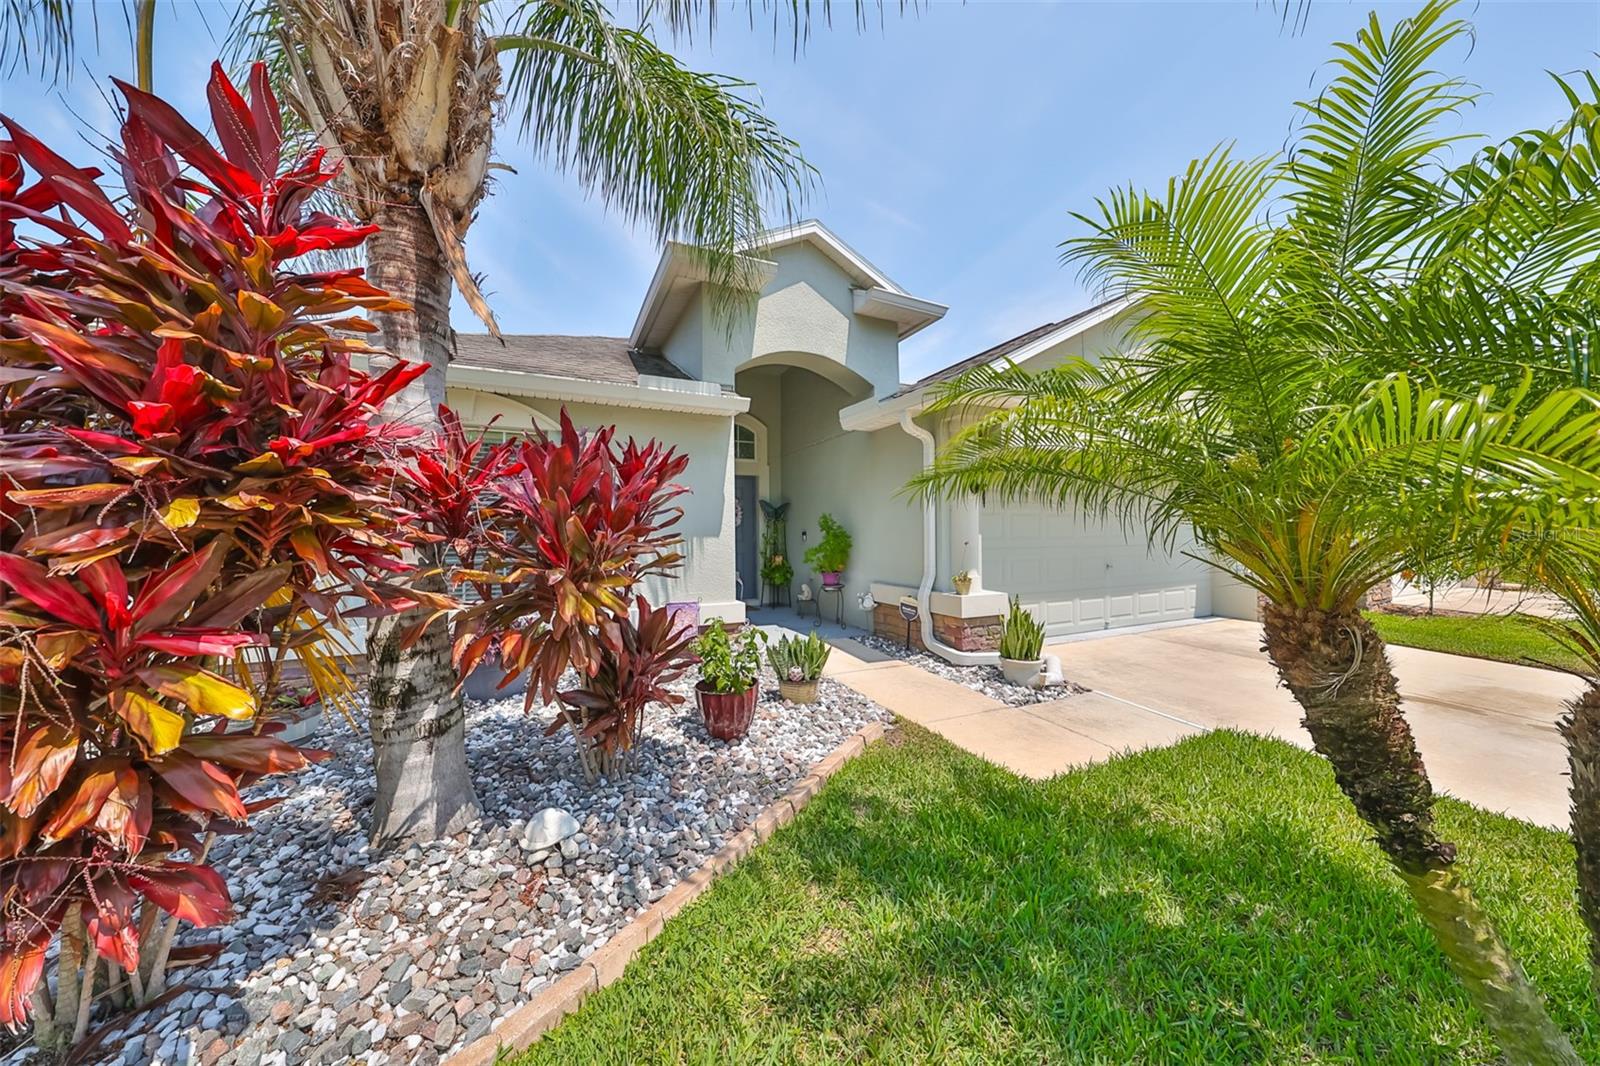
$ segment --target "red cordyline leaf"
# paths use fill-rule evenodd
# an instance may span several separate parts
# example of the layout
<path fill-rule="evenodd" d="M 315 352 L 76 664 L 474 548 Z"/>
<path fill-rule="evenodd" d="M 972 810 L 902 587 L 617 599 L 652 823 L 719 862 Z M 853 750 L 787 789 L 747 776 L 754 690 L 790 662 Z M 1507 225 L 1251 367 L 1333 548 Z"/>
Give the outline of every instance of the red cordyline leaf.
<path fill-rule="evenodd" d="M 133 620 L 128 608 L 128 587 L 120 564 L 111 559 L 102 559 L 79 571 L 80 576 L 99 601 L 109 627 L 115 630 L 124 629 Z M 64 545 L 57 545 L 57 550 L 65 550 Z"/>
<path fill-rule="evenodd" d="M 265 182 L 276 177 L 279 162 L 277 151 L 281 138 L 274 105 L 272 118 L 265 130 L 257 126 L 257 118 L 224 72 L 220 63 L 213 63 L 207 87 L 207 93 L 216 134 L 230 163 L 251 173 L 258 182 Z"/>
<path fill-rule="evenodd" d="M 198 758 L 251 773 L 264 774 L 293 771 L 303 768 L 310 761 L 326 758 L 329 753 L 299 748 L 272 737 L 245 733 L 224 733 L 207 736 L 201 735 L 186 738 L 184 749 Z"/>
<path fill-rule="evenodd" d="M 94 224 L 107 239 L 120 243 L 127 242 L 132 232 L 121 214 L 95 183 L 101 172 L 92 168 L 77 168 L 56 154 L 9 118 L 0 114 L 0 121 L 9 133 L 12 152 L 49 183 L 59 201 Z"/>
<path fill-rule="evenodd" d="M 41 922 L 19 935 L 19 939 L 14 941 L 9 938 L 0 946 L 0 1023 L 13 1030 L 20 1028 L 29 1018 L 32 997 L 42 975 L 47 951 L 54 934 L 54 927 Z"/>
<path fill-rule="evenodd" d="M 118 79 L 112 79 L 125 98 L 130 117 L 146 126 L 167 145 L 219 189 L 241 200 L 261 195 L 261 183 L 247 171 L 232 164 L 212 147 L 206 138 L 165 101 Z"/>
<path fill-rule="evenodd" d="M 48 844 L 63 840 L 94 820 L 108 797 L 116 787 L 119 772 L 126 768 L 126 763 L 118 760 L 96 760 L 86 766 L 75 789 L 56 804 L 56 813 L 39 829 L 40 839 Z"/>
<path fill-rule="evenodd" d="M 142 867 L 127 876 L 131 886 L 173 916 L 201 927 L 215 925 L 231 917 L 231 897 L 221 876 L 212 868 L 198 864 L 169 862 L 159 866 Z"/>
<path fill-rule="evenodd" d="M 87 934 L 92 936 L 101 955 L 114 961 L 130 974 L 138 964 L 140 942 L 135 910 L 137 897 L 119 874 L 96 879 L 92 903 L 85 915 Z"/>
<path fill-rule="evenodd" d="M 244 821 L 247 813 L 233 780 L 216 765 L 193 756 L 182 750 L 176 750 L 151 763 L 166 785 L 198 812 L 221 816 L 237 821 Z"/>
<path fill-rule="evenodd" d="M 225 559 L 226 542 L 220 538 L 209 542 L 201 549 L 158 574 L 146 578 L 134 598 L 131 611 L 136 635 L 163 628 L 183 613 L 216 578 Z"/>
<path fill-rule="evenodd" d="M 7 585 L 30 602 L 57 618 L 81 629 L 99 630 L 100 619 L 91 602 L 75 589 L 68 579 L 49 576 L 45 568 L 37 563 L 9 553 L 0 553 L 0 591 Z"/>
<path fill-rule="evenodd" d="M 24 818 L 31 817 L 59 787 L 76 758 L 79 748 L 79 737 L 56 724 L 44 724 L 32 730 L 18 748 L 9 768 L 9 787 L 2 801 L 18 816 Z"/>
<path fill-rule="evenodd" d="M 266 644 L 267 638 L 264 634 L 234 633 L 222 630 L 177 630 L 164 634 L 150 634 L 137 638 L 136 643 L 140 646 L 180 656 L 218 656 L 233 658 L 242 647 Z"/>

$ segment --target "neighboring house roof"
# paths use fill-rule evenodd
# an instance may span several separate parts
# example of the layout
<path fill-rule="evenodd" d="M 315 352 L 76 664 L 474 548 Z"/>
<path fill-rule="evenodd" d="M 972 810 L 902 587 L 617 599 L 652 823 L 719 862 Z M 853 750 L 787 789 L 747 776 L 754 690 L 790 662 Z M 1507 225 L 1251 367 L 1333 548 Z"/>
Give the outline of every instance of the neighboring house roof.
<path fill-rule="evenodd" d="M 857 314 L 894 322 L 901 340 L 943 317 L 948 308 L 944 305 L 914 297 L 817 220 L 807 220 L 794 225 L 766 231 L 739 249 L 750 267 L 748 283 L 756 292 L 772 281 L 778 265 L 765 257 L 772 251 L 801 241 L 813 245 L 845 273 L 855 288 L 854 309 Z M 687 307 L 695 288 L 707 280 L 704 262 L 690 246 L 672 241 L 665 246 L 629 339 L 636 348 L 660 348 Z"/>
<path fill-rule="evenodd" d="M 849 430 L 872 430 L 894 424 L 903 412 L 915 413 L 921 410 L 927 389 L 931 386 L 957 377 L 961 374 L 980 365 L 1002 365 L 1008 361 L 1020 363 L 1123 313 L 1135 303 L 1132 298 L 1124 296 L 1106 300 L 1059 320 L 1045 323 L 932 373 L 882 398 L 869 398 L 840 410 L 840 425 Z"/>
<path fill-rule="evenodd" d="M 503 344 L 487 333 L 457 333 L 453 365 L 489 370 L 508 371 L 620 384 L 637 384 L 641 375 L 688 380 L 688 376 L 662 356 L 632 350 L 627 338 L 584 336 L 505 334 Z"/>

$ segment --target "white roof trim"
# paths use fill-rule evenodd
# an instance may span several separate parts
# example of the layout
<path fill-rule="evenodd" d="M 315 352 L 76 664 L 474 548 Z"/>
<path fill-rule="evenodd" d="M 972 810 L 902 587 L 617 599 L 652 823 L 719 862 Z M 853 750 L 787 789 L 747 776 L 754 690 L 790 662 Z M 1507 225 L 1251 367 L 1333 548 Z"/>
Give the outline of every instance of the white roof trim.
<path fill-rule="evenodd" d="M 878 312 L 860 311 L 870 317 L 887 318 L 900 324 L 902 338 L 941 318 L 947 307 L 916 298 L 820 222 L 813 219 L 764 232 L 743 245 L 740 250 L 755 268 L 751 281 L 754 291 L 761 291 L 774 277 L 778 265 L 767 257 L 772 250 L 802 241 L 813 244 L 849 277 L 856 286 L 876 295 Z M 694 286 L 707 280 L 703 264 L 696 260 L 689 245 L 669 241 L 663 252 L 629 337 L 630 347 L 644 349 L 659 348 L 683 311 Z M 911 309 L 920 309 L 922 319 L 912 322 Z"/>
<path fill-rule="evenodd" d="M 827 254 L 865 286 L 878 287 L 898 295 L 910 296 L 905 290 L 818 220 L 808 219 L 792 225 L 766 231 L 748 244 L 747 250 L 762 252 L 803 240 L 808 240 L 822 247 Z"/>
<path fill-rule="evenodd" d="M 629 348 L 637 349 L 650 346 L 648 342 L 666 339 L 651 337 L 668 306 L 668 298 L 675 296 L 674 305 L 684 303 L 688 288 L 708 280 L 704 264 L 695 257 L 690 246 L 677 242 L 669 242 L 664 248 L 629 337 Z M 745 257 L 751 269 L 751 291 L 758 292 L 775 277 L 777 263 L 753 257 Z M 669 328 L 674 324 L 681 310 L 679 305 L 666 324 Z"/>
<path fill-rule="evenodd" d="M 637 385 L 463 366 L 452 364 L 447 373 L 447 386 L 561 401 L 706 415 L 729 416 L 747 411 L 750 403 L 748 397 L 725 393 L 714 383 L 641 375 Z"/>
<path fill-rule="evenodd" d="M 897 325 L 899 338 L 903 339 L 939 320 L 948 310 L 947 306 L 878 287 L 867 289 L 855 288 L 853 298 L 855 314 L 891 321 Z"/>
<path fill-rule="evenodd" d="M 926 406 L 927 385 L 883 400 L 867 399 L 840 409 L 840 425 L 847 430 L 876 430 L 898 424 L 901 414 L 909 410 L 915 416 Z M 1137 302 L 1134 297 L 1128 296 L 1107 302 L 1091 313 L 1066 323 L 1013 352 L 992 361 L 989 366 L 997 369 L 1011 363 L 1022 364 L 1066 340 L 1086 332 L 1124 313 Z"/>

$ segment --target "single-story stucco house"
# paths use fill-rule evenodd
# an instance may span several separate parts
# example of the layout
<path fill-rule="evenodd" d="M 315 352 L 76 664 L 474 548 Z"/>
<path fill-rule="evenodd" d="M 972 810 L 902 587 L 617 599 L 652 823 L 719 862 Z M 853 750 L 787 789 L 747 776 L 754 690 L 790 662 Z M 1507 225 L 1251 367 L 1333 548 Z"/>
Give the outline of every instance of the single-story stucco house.
<path fill-rule="evenodd" d="M 536 426 L 551 430 L 563 405 L 578 426 L 618 425 L 620 434 L 668 441 L 690 456 L 682 523 L 688 561 L 679 575 L 647 590 L 654 602 L 696 602 L 702 618 L 740 622 L 759 600 L 760 501 L 787 501 L 787 556 L 795 566 L 794 588 L 821 585 L 802 558 L 818 537 L 817 517 L 829 512 L 853 535 L 841 604 L 830 598 L 823 610 L 851 624 L 902 637 L 901 599 L 920 596 L 936 650 L 949 656 L 991 648 L 1011 593 L 1038 612 L 1051 636 L 1224 613 L 1254 616 L 1254 595 L 1237 582 L 1181 554 L 1150 549 L 1142 533 L 1041 507 L 987 506 L 974 499 L 923 504 L 900 491 L 951 430 L 945 418 L 923 414 L 930 387 L 978 363 L 1007 359 L 1036 368 L 1074 357 L 1093 358 L 1115 347 L 1129 304 L 1117 299 L 1038 327 L 911 384 L 901 383 L 899 342 L 940 320 L 947 307 L 910 294 L 821 223 L 809 221 L 769 233 L 754 251 L 759 297 L 731 328 L 713 314 L 699 260 L 681 245 L 665 249 L 629 336 L 603 337 L 459 334 L 448 376 L 448 402 L 469 424 L 512 434 Z M 951 578 L 965 569 L 977 575 L 969 594 L 956 595 Z"/>

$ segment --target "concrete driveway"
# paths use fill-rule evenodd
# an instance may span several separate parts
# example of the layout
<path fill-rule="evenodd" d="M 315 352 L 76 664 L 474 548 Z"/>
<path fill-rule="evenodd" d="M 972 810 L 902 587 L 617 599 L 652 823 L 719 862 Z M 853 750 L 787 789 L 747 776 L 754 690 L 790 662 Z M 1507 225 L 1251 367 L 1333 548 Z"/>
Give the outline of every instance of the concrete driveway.
<path fill-rule="evenodd" d="M 1210 620 L 1190 625 L 1068 641 L 1047 649 L 1061 657 L 1066 675 L 1092 688 L 1096 701 L 1077 696 L 1031 708 L 1034 715 L 1106 747 L 1108 753 L 1170 742 L 1195 732 L 1227 727 L 1274 735 L 1309 749 L 1309 738 L 1299 724 L 1300 713 L 1260 649 L 1261 626 L 1237 620 Z M 1482 807 L 1561 829 L 1569 823 L 1565 751 L 1555 725 L 1565 699 L 1579 691 L 1581 681 L 1557 672 L 1401 647 L 1388 649 L 1404 700 L 1403 705 L 1436 788 Z"/>

